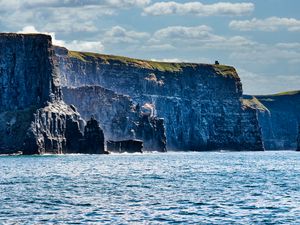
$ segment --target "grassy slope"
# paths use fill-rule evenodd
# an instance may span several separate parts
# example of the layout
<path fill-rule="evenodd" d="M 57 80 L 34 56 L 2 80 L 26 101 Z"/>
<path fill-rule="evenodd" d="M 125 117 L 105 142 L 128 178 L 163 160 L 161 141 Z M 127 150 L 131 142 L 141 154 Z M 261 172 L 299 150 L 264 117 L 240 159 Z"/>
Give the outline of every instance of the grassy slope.
<path fill-rule="evenodd" d="M 85 62 L 89 62 L 94 59 L 102 60 L 104 64 L 123 64 L 143 68 L 152 70 L 156 70 L 164 72 L 181 72 L 185 68 L 191 68 L 195 69 L 200 66 L 212 66 L 216 73 L 223 76 L 227 77 L 227 76 L 231 77 L 238 78 L 238 75 L 233 67 L 224 65 L 205 64 L 189 63 L 184 63 L 160 62 L 147 60 L 143 60 L 126 57 L 120 56 L 108 55 L 95 53 L 85 52 L 69 51 L 68 56 Z"/>
<path fill-rule="evenodd" d="M 278 93 L 269 95 L 259 95 L 255 96 L 259 101 L 264 102 L 284 101 L 288 101 L 293 100 L 299 101 L 300 99 L 300 90 L 294 90 L 296 91 L 291 91 Z"/>
<path fill-rule="evenodd" d="M 300 91 L 291 91 L 287 92 L 283 92 L 275 94 L 269 95 L 260 95 L 254 96 L 257 100 L 267 108 L 270 110 L 277 110 L 285 112 L 291 112 L 289 111 L 298 112 L 299 112 L 300 115 Z"/>

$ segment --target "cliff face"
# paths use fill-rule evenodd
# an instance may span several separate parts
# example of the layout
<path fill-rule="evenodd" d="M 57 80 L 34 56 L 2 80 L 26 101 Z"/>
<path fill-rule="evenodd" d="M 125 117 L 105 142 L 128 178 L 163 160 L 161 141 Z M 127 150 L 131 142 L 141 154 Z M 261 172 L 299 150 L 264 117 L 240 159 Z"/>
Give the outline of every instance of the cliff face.
<path fill-rule="evenodd" d="M 52 48 L 50 36 L 37 34 L 32 35 L 14 34 L 0 34 L 0 138 L 0 154 L 21 151 L 25 154 L 60 153 L 69 152 L 78 152 L 78 149 L 68 149 L 72 142 L 77 140 L 65 138 L 67 133 L 75 133 L 80 134 L 84 124 L 84 122 L 74 108 L 67 105 L 62 101 L 60 84 L 54 52 Z"/>
<path fill-rule="evenodd" d="M 41 35 L 0 34 L 0 46 L 1 50 L 0 55 L 0 71 L 1 75 L 0 86 L 0 108 L 1 112 L 15 110 L 22 110 L 31 107 L 44 107 L 45 102 L 59 100 L 61 97 L 59 86 L 59 77 L 55 70 L 52 58 L 53 54 L 51 51 L 51 36 Z"/>
<path fill-rule="evenodd" d="M 166 143 L 165 130 L 163 120 L 143 113 L 138 106 L 133 103 L 129 96 L 121 95 L 107 89 L 97 86 L 83 86 L 85 87 L 71 88 L 63 87 L 63 92 L 64 100 L 69 104 L 74 104 L 85 120 L 93 116 L 99 121 L 104 131 L 105 137 L 106 140 L 115 141 L 120 141 L 130 139 L 141 139 L 144 143 L 144 150 L 149 151 L 166 151 Z"/>
<path fill-rule="evenodd" d="M 68 87 L 80 87 L 88 85 L 97 85 L 112 90 L 118 94 L 129 95 L 133 102 L 143 108 L 148 109 L 151 115 L 164 118 L 166 128 L 167 144 L 169 149 L 178 150 L 210 150 L 219 149 L 242 150 L 263 150 L 259 129 L 255 120 L 255 112 L 244 109 L 241 102 L 242 88 L 240 80 L 234 68 L 221 65 L 191 64 L 185 63 L 162 63 L 132 59 L 123 57 L 111 56 L 88 53 L 73 52 L 61 49 L 57 51 L 59 66 L 62 76 L 62 85 Z"/>
<path fill-rule="evenodd" d="M 255 96 L 254 98 L 259 105 L 258 109 L 259 113 L 259 122 L 262 128 L 263 137 L 265 148 L 271 150 L 278 150 L 297 149 L 298 124 L 300 123 L 300 91 L 296 91 L 294 92 L 281 93 L 273 95 Z"/>

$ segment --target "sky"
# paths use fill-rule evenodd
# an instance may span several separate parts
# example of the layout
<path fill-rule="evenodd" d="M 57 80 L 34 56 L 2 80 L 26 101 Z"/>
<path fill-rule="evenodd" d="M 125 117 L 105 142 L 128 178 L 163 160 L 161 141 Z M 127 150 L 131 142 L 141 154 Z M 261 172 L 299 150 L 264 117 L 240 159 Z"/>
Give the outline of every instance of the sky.
<path fill-rule="evenodd" d="M 31 0 L 0 0 L 0 32 L 11 32 L 30 33 L 39 32 L 51 34 L 54 44 L 64 46 L 72 50 L 96 52 L 107 54 L 120 55 L 137 58 L 163 61 L 182 62 L 211 63 L 217 60 L 222 64 L 232 65 L 236 68 L 242 80 L 244 93 L 249 94 L 270 94 L 285 91 L 300 89 L 300 0 L 200 0 L 176 0 L 172 1 L 154 0 Z"/>

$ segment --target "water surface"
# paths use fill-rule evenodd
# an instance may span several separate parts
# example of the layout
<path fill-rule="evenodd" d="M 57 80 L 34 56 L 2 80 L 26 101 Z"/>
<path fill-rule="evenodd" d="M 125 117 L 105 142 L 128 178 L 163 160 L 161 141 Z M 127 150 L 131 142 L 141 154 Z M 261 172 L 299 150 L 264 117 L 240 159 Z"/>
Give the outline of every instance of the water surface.
<path fill-rule="evenodd" d="M 300 153 L 283 151 L 285 152 L 225 152 L 147 154 L 119 155 L 73 155 L 51 156 L 0 156 L 0 224 L 131 224 L 264 224 L 300 224 Z"/>

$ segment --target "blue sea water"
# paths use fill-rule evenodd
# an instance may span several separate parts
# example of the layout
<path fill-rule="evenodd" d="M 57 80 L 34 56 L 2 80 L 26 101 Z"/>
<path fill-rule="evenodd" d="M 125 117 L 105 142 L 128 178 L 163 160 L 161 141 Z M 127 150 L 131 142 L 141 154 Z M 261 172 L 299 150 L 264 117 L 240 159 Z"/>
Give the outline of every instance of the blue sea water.
<path fill-rule="evenodd" d="M 26 156 L 0 156 L 0 224 L 300 224 L 300 153 L 289 151 L 282 152 L 219 152 L 189 153 L 98 155 Z"/>

